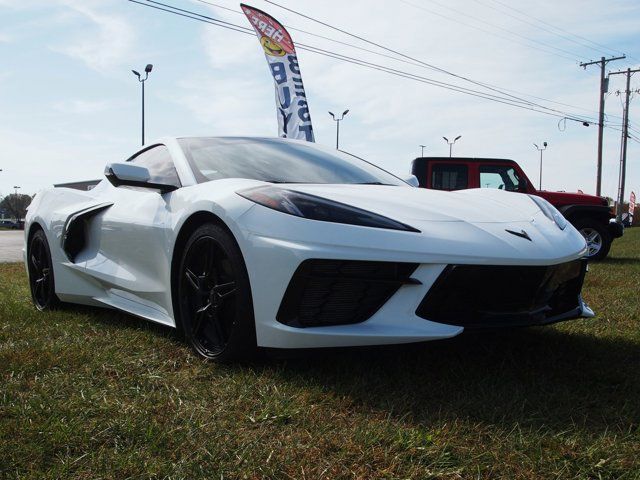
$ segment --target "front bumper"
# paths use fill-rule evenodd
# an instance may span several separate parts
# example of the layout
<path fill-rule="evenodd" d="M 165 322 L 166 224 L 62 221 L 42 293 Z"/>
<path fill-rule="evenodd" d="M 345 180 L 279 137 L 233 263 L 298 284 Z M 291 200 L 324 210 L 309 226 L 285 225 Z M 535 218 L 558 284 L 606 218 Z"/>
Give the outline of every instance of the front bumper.
<path fill-rule="evenodd" d="M 421 317 L 415 312 L 443 271 L 451 264 L 465 265 L 530 266 L 544 267 L 577 260 L 583 255 L 584 241 L 577 231 L 561 232 L 554 224 L 548 234 L 534 223 L 512 224 L 507 227 L 527 229 L 531 241 L 504 232 L 505 224 L 493 223 L 476 225 L 464 222 L 412 222 L 422 233 L 404 232 L 311 221 L 256 206 L 243 215 L 241 229 L 236 236 L 245 260 L 252 290 L 257 342 L 258 346 L 283 349 L 379 345 L 419 342 L 456 336 L 464 330 L 463 326 Z M 369 316 L 356 323 L 330 324 L 323 315 L 291 316 L 282 302 L 298 268 L 309 260 L 360 262 L 392 262 L 418 265 L 408 278 L 394 278 L 402 284 Z M 565 319 L 590 315 L 588 308 L 576 299 L 569 314 Z M 354 287 L 354 295 L 363 290 Z M 325 281 L 322 288 L 328 288 Z"/>

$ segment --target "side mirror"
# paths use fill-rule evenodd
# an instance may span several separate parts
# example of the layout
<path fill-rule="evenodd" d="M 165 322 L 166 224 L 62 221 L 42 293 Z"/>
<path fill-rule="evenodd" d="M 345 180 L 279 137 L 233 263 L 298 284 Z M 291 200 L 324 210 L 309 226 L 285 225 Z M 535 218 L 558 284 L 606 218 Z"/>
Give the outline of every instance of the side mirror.
<path fill-rule="evenodd" d="M 418 178 L 414 175 L 413 174 L 403 178 L 404 181 L 413 187 L 419 187 L 419 182 Z"/>
<path fill-rule="evenodd" d="M 105 168 L 104 174 L 111 184 L 116 187 L 123 186 L 131 186 L 156 189 L 162 193 L 166 193 L 178 189 L 173 185 L 158 184 L 150 182 L 150 174 L 147 168 L 130 163 L 109 163 Z"/>

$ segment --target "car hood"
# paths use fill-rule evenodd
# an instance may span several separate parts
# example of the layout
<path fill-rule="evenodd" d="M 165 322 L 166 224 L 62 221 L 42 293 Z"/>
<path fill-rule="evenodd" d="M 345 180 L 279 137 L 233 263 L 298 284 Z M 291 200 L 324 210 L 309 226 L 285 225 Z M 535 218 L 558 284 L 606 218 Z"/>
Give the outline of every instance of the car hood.
<path fill-rule="evenodd" d="M 477 189 L 450 192 L 400 186 L 368 185 L 315 185 L 288 184 L 281 187 L 318 196 L 343 203 L 409 223 L 413 220 L 437 222 L 500 223 L 530 222 L 539 209 L 535 203 L 525 195 L 497 190 Z"/>

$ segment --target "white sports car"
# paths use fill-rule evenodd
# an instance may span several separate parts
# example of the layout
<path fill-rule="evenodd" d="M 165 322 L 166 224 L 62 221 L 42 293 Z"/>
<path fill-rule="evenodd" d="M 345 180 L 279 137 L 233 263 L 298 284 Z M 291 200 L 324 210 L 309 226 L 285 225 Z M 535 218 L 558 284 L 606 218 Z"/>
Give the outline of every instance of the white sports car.
<path fill-rule="evenodd" d="M 66 302 L 115 308 L 181 330 L 199 355 L 224 361 L 248 356 L 258 348 L 309 348 L 417 342 L 458 336 L 464 329 L 540 325 L 594 314 L 580 296 L 585 270 L 586 241 L 549 203 L 538 197 L 487 189 L 448 192 L 420 189 L 357 157 L 304 142 L 272 138 L 232 138 L 186 137 L 162 139 L 141 149 L 125 162 L 106 165 L 105 179 L 89 192 L 57 187 L 38 193 L 29 209 L 25 230 L 25 260 L 35 306 L 42 311 Z"/>

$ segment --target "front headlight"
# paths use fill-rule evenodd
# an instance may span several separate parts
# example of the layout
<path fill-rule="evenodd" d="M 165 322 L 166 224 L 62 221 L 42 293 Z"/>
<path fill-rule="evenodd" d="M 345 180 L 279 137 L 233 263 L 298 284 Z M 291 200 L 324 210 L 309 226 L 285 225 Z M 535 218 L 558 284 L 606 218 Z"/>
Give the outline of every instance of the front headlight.
<path fill-rule="evenodd" d="M 261 186 L 236 192 L 241 196 L 260 205 L 291 215 L 314 220 L 386 229 L 419 232 L 419 230 L 407 225 L 374 213 L 327 199 L 304 193 L 272 186 Z"/>
<path fill-rule="evenodd" d="M 565 218 L 554 206 L 544 199 L 538 196 L 534 195 L 528 195 L 536 204 L 542 211 L 546 217 L 552 221 L 563 231 L 566 227 L 568 222 Z"/>

